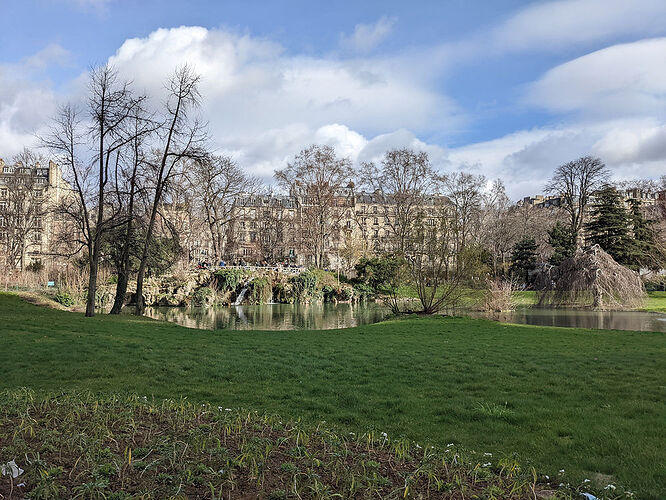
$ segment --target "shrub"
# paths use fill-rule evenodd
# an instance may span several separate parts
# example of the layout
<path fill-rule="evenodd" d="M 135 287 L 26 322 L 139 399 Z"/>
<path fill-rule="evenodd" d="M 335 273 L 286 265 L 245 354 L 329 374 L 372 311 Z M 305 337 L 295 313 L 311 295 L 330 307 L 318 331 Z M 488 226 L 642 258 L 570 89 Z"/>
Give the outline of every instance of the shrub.
<path fill-rule="evenodd" d="M 483 309 L 490 312 L 500 312 L 513 310 L 515 307 L 512 298 L 516 287 L 513 281 L 506 281 L 499 279 L 488 280 L 487 289 L 484 294 Z"/>
<path fill-rule="evenodd" d="M 646 291 L 650 292 L 661 291 L 666 291 L 666 278 L 661 280 L 655 279 L 645 282 L 645 287 Z"/>
<path fill-rule="evenodd" d="M 347 300 L 352 300 L 355 294 L 355 290 L 352 286 L 343 284 L 338 290 L 338 300 L 349 301 Z"/>
<path fill-rule="evenodd" d="M 44 265 L 40 262 L 32 262 L 26 266 L 26 270 L 32 272 L 36 273 L 40 272 L 44 269 Z"/>
<path fill-rule="evenodd" d="M 259 277 L 250 282 L 250 291 L 249 302 L 255 304 L 264 304 L 272 302 L 273 294 L 272 285 L 270 279 L 266 277 Z"/>
<path fill-rule="evenodd" d="M 70 307 L 74 304 L 74 300 L 71 294 L 68 290 L 61 289 L 57 291 L 53 299 L 58 303 L 66 307 Z"/>
<path fill-rule="evenodd" d="M 316 273 L 309 270 L 301 273 L 291 278 L 290 281 L 293 285 L 295 299 L 299 301 L 306 301 L 316 295 L 318 280 Z"/>
<path fill-rule="evenodd" d="M 213 293 L 212 289 L 208 287 L 202 287 L 194 291 L 192 298 L 192 305 L 195 307 L 203 307 L 207 305 L 212 297 Z"/>
<path fill-rule="evenodd" d="M 241 285 L 246 283 L 249 276 L 249 272 L 241 269 L 220 269 L 214 273 L 216 285 L 216 288 L 220 291 L 234 291 Z"/>
<path fill-rule="evenodd" d="M 366 300 L 375 296 L 375 292 L 372 286 L 368 284 L 364 283 L 358 283 L 354 285 L 354 295 L 360 300 Z"/>

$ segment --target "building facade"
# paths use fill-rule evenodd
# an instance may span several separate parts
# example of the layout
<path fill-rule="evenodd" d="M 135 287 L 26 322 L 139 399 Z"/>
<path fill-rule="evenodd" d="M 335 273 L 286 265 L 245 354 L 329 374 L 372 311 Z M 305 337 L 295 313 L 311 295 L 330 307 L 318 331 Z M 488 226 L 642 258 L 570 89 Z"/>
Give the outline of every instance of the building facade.
<path fill-rule="evenodd" d="M 63 179 L 60 167 L 52 161 L 47 165 L 42 165 L 38 162 L 32 166 L 19 163 L 11 165 L 0 159 L 0 246 L 4 251 L 0 264 L 10 267 L 22 269 L 32 264 L 46 264 L 56 259 L 55 242 L 59 221 L 51 208 L 55 206 L 66 196 L 70 195 L 71 189 Z"/>

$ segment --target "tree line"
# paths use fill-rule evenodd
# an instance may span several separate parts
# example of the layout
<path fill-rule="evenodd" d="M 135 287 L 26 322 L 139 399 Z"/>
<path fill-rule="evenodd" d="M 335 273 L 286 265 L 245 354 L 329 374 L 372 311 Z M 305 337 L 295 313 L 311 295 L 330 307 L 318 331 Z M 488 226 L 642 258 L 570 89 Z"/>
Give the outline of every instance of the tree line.
<path fill-rule="evenodd" d="M 396 306 L 400 284 L 411 282 L 425 312 L 434 312 L 456 301 L 464 287 L 491 277 L 516 280 L 530 287 L 534 270 L 540 265 L 558 265 L 584 244 L 600 244 L 617 262 L 632 268 L 658 269 L 665 266 L 663 226 L 666 216 L 663 204 L 647 209 L 634 201 L 628 210 L 617 188 L 609 183 L 610 172 L 599 158 L 583 157 L 556 168 L 545 192 L 559 196 L 559 206 L 553 210 L 511 203 L 502 180 L 488 181 L 484 176 L 463 172 L 441 173 L 432 166 L 426 153 L 403 148 L 387 151 L 379 161 L 365 163 L 355 170 L 349 158 L 339 157 L 331 146 L 313 145 L 302 150 L 284 168 L 274 171 L 277 185 L 302 199 L 298 223 L 276 220 L 269 210 L 257 227 L 267 235 L 265 252 L 275 251 L 279 239 L 288 239 L 310 257 L 315 267 L 325 267 L 331 239 L 344 242 L 337 250 L 347 263 L 346 272 L 381 274 L 384 290 Z M 112 313 L 119 313 L 126 300 L 129 278 L 136 277 L 136 312 L 144 313 L 143 290 L 146 273 L 166 270 L 179 255 L 179 234 L 189 221 L 178 220 L 183 213 L 199 219 L 209 236 L 215 259 L 222 258 L 236 212 L 234 202 L 241 196 L 265 191 L 259 180 L 245 173 L 232 158 L 212 152 L 207 127 L 200 117 L 199 76 L 188 66 L 179 67 L 165 82 L 166 96 L 159 104 L 137 91 L 109 65 L 90 71 L 86 106 L 61 105 L 41 143 L 56 159 L 72 189 L 71 193 L 50 209 L 63 228 L 58 244 L 60 254 L 79 255 L 88 272 L 87 317 L 95 314 L 95 296 L 100 266 L 110 262 L 118 277 Z M 359 243 L 344 238 L 343 220 L 358 217 L 342 195 L 352 181 L 354 190 L 371 192 L 381 211 L 386 236 L 372 247 L 358 248 Z M 639 188 L 660 189 L 642 184 Z M 666 190 L 666 176 L 660 187 Z"/>

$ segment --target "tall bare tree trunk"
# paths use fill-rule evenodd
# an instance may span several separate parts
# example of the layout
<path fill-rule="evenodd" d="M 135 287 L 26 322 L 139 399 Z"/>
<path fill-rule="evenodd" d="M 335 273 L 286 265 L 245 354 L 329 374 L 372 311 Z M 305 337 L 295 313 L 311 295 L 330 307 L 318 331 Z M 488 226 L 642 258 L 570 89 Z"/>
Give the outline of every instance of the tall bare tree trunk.
<path fill-rule="evenodd" d="M 132 216 L 130 215 L 127 224 L 121 262 L 121 267 L 119 270 L 114 302 L 110 314 L 119 314 L 121 311 L 124 304 L 128 286 L 130 271 L 130 249 L 133 232 L 133 227 Z M 132 202 L 130 202 L 130 214 L 132 213 Z"/>

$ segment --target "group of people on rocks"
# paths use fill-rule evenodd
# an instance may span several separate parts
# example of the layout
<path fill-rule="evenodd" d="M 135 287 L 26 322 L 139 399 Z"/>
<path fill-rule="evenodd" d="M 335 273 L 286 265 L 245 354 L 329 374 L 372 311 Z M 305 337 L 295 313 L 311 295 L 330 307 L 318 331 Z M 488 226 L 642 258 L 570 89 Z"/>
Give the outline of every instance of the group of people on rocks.
<path fill-rule="evenodd" d="M 217 265 L 213 264 L 207 261 L 201 261 L 197 263 L 196 268 L 199 269 L 208 269 L 216 267 L 222 268 L 223 267 L 250 267 L 248 266 L 267 268 L 300 268 L 303 267 L 287 260 L 274 263 L 270 263 L 266 260 L 256 263 L 249 263 L 242 259 L 235 259 L 229 263 L 224 260 L 220 260 Z"/>

